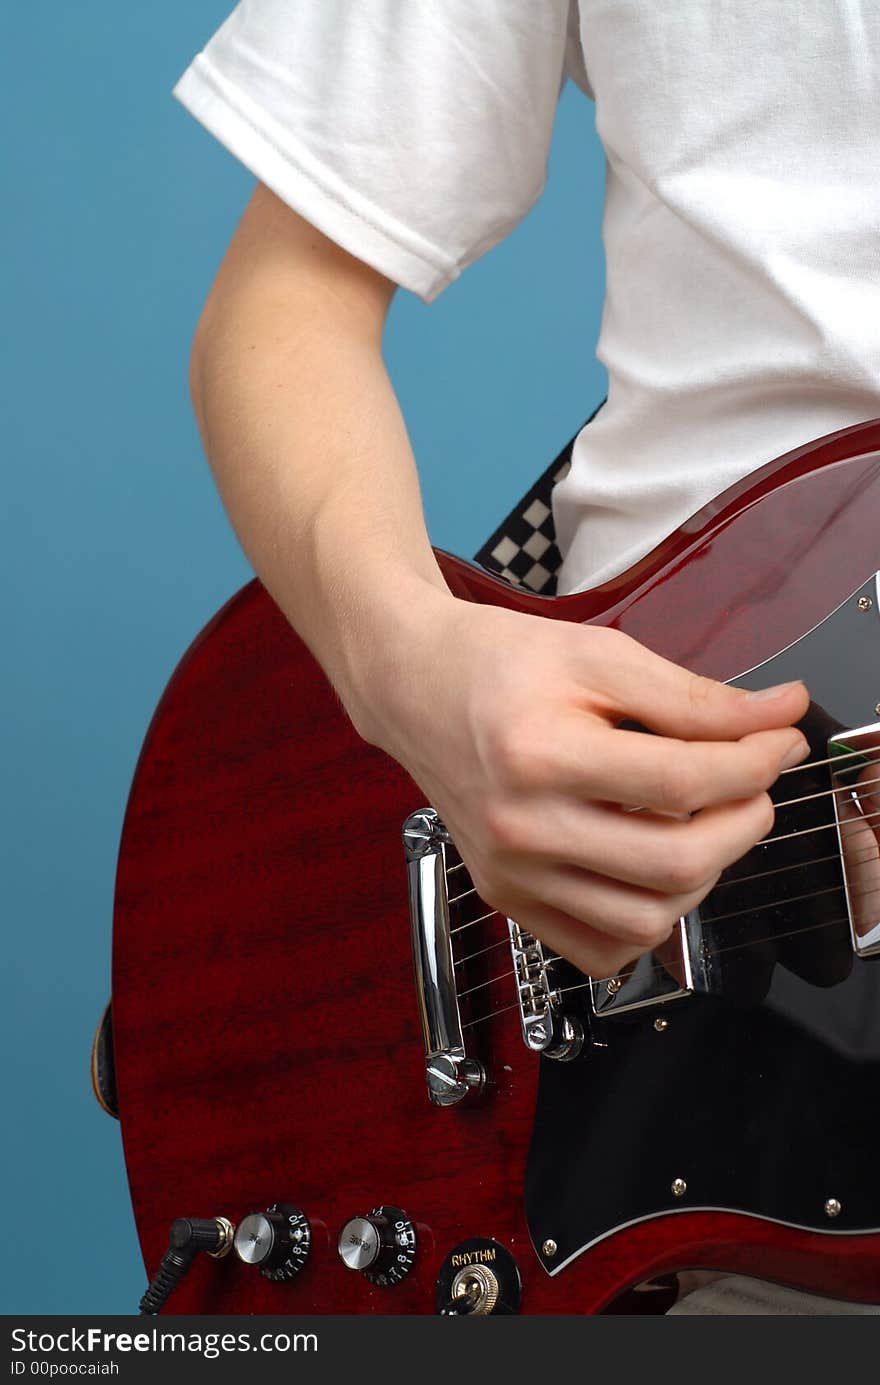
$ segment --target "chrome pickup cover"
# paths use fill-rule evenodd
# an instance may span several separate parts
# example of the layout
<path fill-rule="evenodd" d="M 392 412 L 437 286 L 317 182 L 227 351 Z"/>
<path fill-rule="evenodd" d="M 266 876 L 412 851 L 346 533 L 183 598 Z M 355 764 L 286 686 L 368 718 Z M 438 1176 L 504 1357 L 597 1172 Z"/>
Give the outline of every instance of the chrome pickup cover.
<path fill-rule="evenodd" d="M 833 798 L 853 949 L 859 957 L 880 955 L 880 790 L 880 721 L 871 725 L 836 734 L 828 743 Z"/>
<path fill-rule="evenodd" d="M 592 1011 L 595 1016 L 605 1018 L 691 996 L 696 990 L 704 988 L 705 980 L 701 949 L 701 935 L 699 913 L 694 911 L 686 917 L 680 919 L 667 942 L 657 949 L 641 957 L 614 977 L 600 980 L 591 979 L 590 994 Z"/>

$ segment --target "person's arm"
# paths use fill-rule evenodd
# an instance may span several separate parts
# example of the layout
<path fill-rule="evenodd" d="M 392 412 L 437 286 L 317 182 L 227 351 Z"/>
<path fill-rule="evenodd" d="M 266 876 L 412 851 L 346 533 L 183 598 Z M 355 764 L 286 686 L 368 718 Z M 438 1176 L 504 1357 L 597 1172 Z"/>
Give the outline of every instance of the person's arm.
<path fill-rule="evenodd" d="M 360 734 L 406 766 L 448 825 L 483 898 L 589 972 L 605 976 L 669 936 L 676 919 L 703 899 L 722 871 L 770 830 L 774 812 L 766 791 L 783 766 L 807 755 L 806 742 L 791 726 L 806 710 L 807 693 L 799 683 L 763 700 L 689 674 L 621 634 L 463 602 L 448 593 L 425 530 L 413 453 L 380 346 L 394 284 L 328 239 L 259 185 L 224 258 L 197 328 L 192 355 L 192 394 L 205 448 L 233 525 L 258 575 L 323 666 Z M 649 736 L 616 728 L 621 717 L 636 719 L 661 734 Z M 620 804 L 655 810 L 623 814 Z"/>
<path fill-rule="evenodd" d="M 195 332 L 189 385 L 207 456 L 240 541 L 267 589 L 325 668 L 358 726 L 368 717 L 363 688 L 372 658 L 415 632 L 427 608 L 447 591 L 425 529 L 415 464 L 404 421 L 380 352 L 384 326 L 396 285 L 334 244 L 259 183 L 220 267 Z"/>

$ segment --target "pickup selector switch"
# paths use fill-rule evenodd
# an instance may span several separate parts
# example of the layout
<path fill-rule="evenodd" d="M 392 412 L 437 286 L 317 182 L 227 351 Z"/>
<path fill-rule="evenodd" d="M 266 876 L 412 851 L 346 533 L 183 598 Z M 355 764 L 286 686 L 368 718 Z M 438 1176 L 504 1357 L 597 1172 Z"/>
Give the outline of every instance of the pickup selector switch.
<path fill-rule="evenodd" d="M 264 1212 L 248 1214 L 239 1224 L 234 1235 L 234 1250 L 243 1263 L 256 1266 L 268 1280 L 283 1282 L 293 1280 L 306 1264 L 311 1246 L 311 1227 L 303 1212 L 292 1204 L 277 1202 Z"/>
<path fill-rule="evenodd" d="M 411 1270 L 414 1262 L 416 1246 L 416 1235 L 413 1223 L 400 1208 L 383 1204 L 367 1214 L 350 1219 L 341 1230 L 338 1240 L 338 1254 L 347 1268 L 363 1274 L 372 1283 L 381 1287 L 391 1287 L 402 1281 Z"/>

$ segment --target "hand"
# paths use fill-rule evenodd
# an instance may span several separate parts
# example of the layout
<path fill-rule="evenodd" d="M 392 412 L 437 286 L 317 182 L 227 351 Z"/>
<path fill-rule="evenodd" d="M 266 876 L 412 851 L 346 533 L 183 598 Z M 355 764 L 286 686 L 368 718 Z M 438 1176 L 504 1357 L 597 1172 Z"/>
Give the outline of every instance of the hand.
<path fill-rule="evenodd" d="M 767 790 L 782 770 L 806 758 L 810 747 L 793 725 L 806 712 L 809 694 L 799 682 L 758 697 L 691 674 L 618 632 L 471 604 L 440 594 L 402 659 L 374 666 L 369 712 L 358 728 L 406 767 L 448 826 L 481 898 L 592 976 L 607 976 L 667 940 L 678 918 L 700 903 L 726 868 L 770 832 L 775 815 Z M 621 719 L 636 720 L 659 735 L 618 728 Z"/>

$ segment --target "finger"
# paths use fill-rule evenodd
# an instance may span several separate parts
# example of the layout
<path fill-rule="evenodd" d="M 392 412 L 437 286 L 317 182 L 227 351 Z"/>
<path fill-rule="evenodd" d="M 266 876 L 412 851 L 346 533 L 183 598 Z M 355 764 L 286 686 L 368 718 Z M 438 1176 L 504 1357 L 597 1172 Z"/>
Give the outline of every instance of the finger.
<path fill-rule="evenodd" d="M 556 862 L 659 893 L 682 894 L 698 890 L 703 882 L 740 859 L 773 828 L 773 805 L 766 794 L 747 800 L 709 808 L 681 819 L 649 813 L 627 814 L 614 807 L 597 804 L 579 804 L 559 798 L 540 805 L 517 808 L 521 837 L 511 824 L 511 849 L 518 852 L 527 870 L 530 861 L 540 868 Z"/>
<path fill-rule="evenodd" d="M 510 873 L 511 895 L 502 913 L 519 921 L 521 912 L 541 904 L 589 929 L 631 949 L 629 956 L 651 951 L 666 942 L 680 917 L 696 907 L 710 890 L 718 877 L 709 878 L 695 891 L 673 895 L 662 895 L 569 866 L 539 868 L 523 863 Z"/>
<path fill-rule="evenodd" d="M 737 740 L 754 731 L 792 725 L 807 713 L 809 694 L 801 681 L 751 693 L 695 674 L 658 655 L 616 630 L 603 632 L 607 650 L 604 661 L 597 660 L 599 631 L 592 627 L 590 646 L 585 648 L 584 677 L 590 703 L 598 695 L 605 698 L 604 712 L 630 717 L 667 736 L 701 740 Z"/>
<path fill-rule="evenodd" d="M 512 915 L 518 923 L 542 941 L 546 952 L 565 958 L 587 976 L 598 979 L 614 976 L 639 956 L 643 950 L 621 942 L 587 926 L 583 922 L 545 904 L 532 901 Z"/>
<path fill-rule="evenodd" d="M 585 726 L 576 713 L 558 721 L 558 734 L 545 742 L 540 770 L 544 783 L 583 798 L 606 801 L 670 812 L 691 812 L 718 803 L 750 798 L 769 789 L 781 771 L 806 758 L 810 748 L 801 733 L 792 727 L 751 733 L 739 741 L 684 741 L 616 728 L 590 738 L 588 755 L 585 751 Z"/>
<path fill-rule="evenodd" d="M 697 906 L 717 881 L 717 873 L 701 883 L 696 890 L 673 894 L 664 894 L 626 885 L 595 873 L 572 867 L 528 869 L 523 882 L 523 893 L 527 890 L 543 904 L 593 930 L 643 952 L 659 947 L 668 939 L 679 918 Z"/>

